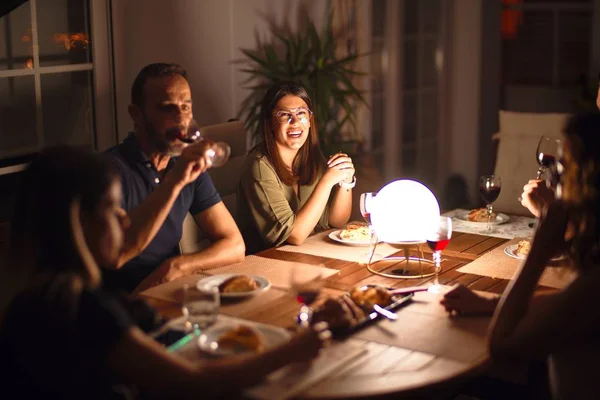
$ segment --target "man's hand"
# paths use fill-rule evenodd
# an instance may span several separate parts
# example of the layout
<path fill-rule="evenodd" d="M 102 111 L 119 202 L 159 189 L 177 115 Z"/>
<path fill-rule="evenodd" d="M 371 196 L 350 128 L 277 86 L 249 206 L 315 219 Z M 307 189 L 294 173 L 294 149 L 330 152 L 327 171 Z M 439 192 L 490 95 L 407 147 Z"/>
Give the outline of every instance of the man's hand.
<path fill-rule="evenodd" d="M 542 213 L 542 210 L 552 203 L 555 199 L 555 194 L 546 184 L 544 180 L 531 180 L 523 187 L 523 193 L 521 196 L 521 204 L 529 210 L 535 217 L 540 217 Z"/>
<path fill-rule="evenodd" d="M 186 275 L 186 274 L 179 266 L 178 261 L 178 257 L 174 257 L 164 261 L 162 264 L 149 275 L 137 286 L 133 293 L 135 294 L 141 292 L 157 285 L 171 281 Z"/>
<path fill-rule="evenodd" d="M 211 167 L 211 162 L 207 154 L 207 150 L 213 148 L 214 143 L 210 141 L 204 140 L 197 143 L 190 145 L 183 149 L 174 166 L 168 173 L 164 179 L 176 185 L 184 186 L 196 180 L 200 174 L 204 172 Z"/>

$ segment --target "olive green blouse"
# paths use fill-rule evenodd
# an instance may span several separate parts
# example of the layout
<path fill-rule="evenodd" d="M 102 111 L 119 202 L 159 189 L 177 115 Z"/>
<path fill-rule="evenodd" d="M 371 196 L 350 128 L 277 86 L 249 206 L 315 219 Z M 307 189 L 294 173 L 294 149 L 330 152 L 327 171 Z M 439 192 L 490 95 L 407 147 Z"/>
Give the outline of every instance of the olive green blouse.
<path fill-rule="evenodd" d="M 300 185 L 296 194 L 293 187 L 285 184 L 281 181 L 272 165 L 259 147 L 249 153 L 243 166 L 240 181 L 237 188 L 237 211 L 236 218 L 245 242 L 247 254 L 252 254 L 270 247 L 278 246 L 286 241 L 293 229 L 297 213 L 305 204 L 323 174 L 324 166 L 320 170 L 317 178 L 311 185 Z M 329 210 L 332 198 L 331 194 L 328 203 L 324 210 L 316 228 L 328 229 Z"/>

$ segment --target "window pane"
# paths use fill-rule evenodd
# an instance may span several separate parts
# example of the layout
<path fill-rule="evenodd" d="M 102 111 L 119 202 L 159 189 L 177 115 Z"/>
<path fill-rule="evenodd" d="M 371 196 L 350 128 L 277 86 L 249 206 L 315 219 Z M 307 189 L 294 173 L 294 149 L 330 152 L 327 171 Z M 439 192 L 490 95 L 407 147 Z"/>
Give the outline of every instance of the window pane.
<path fill-rule="evenodd" d="M 42 100 L 45 145 L 68 144 L 93 148 L 94 143 L 93 130 L 92 86 L 92 71 L 78 71 L 76 72 L 46 74 L 41 76 Z"/>
<path fill-rule="evenodd" d="M 590 50 L 591 26 L 592 13 L 580 12 L 563 12 L 559 14 L 559 83 L 564 85 L 580 83 L 582 77 L 587 75 L 588 71 Z"/>
<path fill-rule="evenodd" d="M 427 90 L 422 93 L 420 101 L 421 101 L 420 107 L 421 113 L 421 130 L 422 140 L 435 140 L 438 136 L 438 123 L 440 111 L 439 110 L 439 99 L 437 90 Z"/>
<path fill-rule="evenodd" d="M 0 127 L 0 157 L 5 157 L 22 155 L 32 153 L 37 147 L 36 124 L 36 107 L 34 83 L 34 76 L 20 76 L 22 77 L 0 78 L 0 121 L 2 121 Z"/>
<path fill-rule="evenodd" d="M 45 0 L 37 2 L 38 33 L 40 53 L 40 66 L 49 66 L 84 63 L 91 63 L 90 34 L 88 0 Z"/>
<path fill-rule="evenodd" d="M 428 87 L 437 86 L 437 80 L 438 76 L 436 64 L 437 40 L 431 39 L 427 39 L 422 41 L 422 68 L 421 81 L 420 83 L 421 87 Z"/>
<path fill-rule="evenodd" d="M 413 89 L 417 87 L 419 83 L 417 80 L 418 52 L 418 44 L 417 40 L 406 40 L 403 47 L 404 53 L 403 58 L 404 70 L 404 74 L 403 85 L 405 89 Z"/>
<path fill-rule="evenodd" d="M 554 33 L 553 13 L 549 11 L 528 11 L 523 13 L 523 23 L 518 29 L 516 39 L 503 39 L 503 60 L 505 76 L 504 80 L 506 84 L 531 84 L 552 85 L 553 67 L 553 44 L 552 40 Z"/>
<path fill-rule="evenodd" d="M 440 0 L 419 0 L 419 13 L 423 23 L 422 28 L 422 32 L 428 34 L 437 34 L 440 27 L 441 7 Z"/>
<path fill-rule="evenodd" d="M 386 8 L 386 0 L 373 0 L 372 7 L 372 33 L 374 37 L 383 37 L 385 34 Z"/>
<path fill-rule="evenodd" d="M 0 18 L 0 70 L 31 68 L 33 67 L 33 53 L 31 27 L 31 14 L 30 3 L 26 2 L 6 15 Z"/>
<path fill-rule="evenodd" d="M 418 0 L 405 0 L 403 12 L 404 12 L 404 28 L 405 34 L 418 34 Z"/>
<path fill-rule="evenodd" d="M 417 138 L 417 97 L 416 93 L 404 93 L 403 98 L 403 111 L 402 115 L 403 123 L 403 133 L 401 146 L 415 145 Z"/>

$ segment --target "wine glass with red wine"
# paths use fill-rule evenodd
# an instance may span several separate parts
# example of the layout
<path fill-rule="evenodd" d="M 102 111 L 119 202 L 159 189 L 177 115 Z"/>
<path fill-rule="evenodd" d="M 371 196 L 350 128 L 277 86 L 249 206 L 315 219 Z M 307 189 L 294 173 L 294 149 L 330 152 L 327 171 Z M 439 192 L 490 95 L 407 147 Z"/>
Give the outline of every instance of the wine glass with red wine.
<path fill-rule="evenodd" d="M 311 312 L 310 305 L 313 304 L 318 297 L 321 290 L 324 284 L 323 276 L 320 272 L 315 273 L 314 270 L 307 270 L 300 265 L 294 265 L 291 267 L 290 278 L 290 290 L 296 301 L 302 305 L 300 315 L 310 315 Z"/>
<path fill-rule="evenodd" d="M 491 225 L 491 220 L 493 212 L 493 207 L 492 203 L 497 199 L 500 193 L 501 189 L 501 181 L 500 177 L 493 175 L 485 175 L 480 177 L 479 184 L 479 188 L 480 194 L 486 204 L 488 217 L 487 230 L 488 232 L 492 230 Z"/>
<path fill-rule="evenodd" d="M 193 144 L 205 140 L 201 135 L 200 128 L 194 119 L 192 119 L 187 129 L 182 131 L 179 127 L 175 127 L 167 131 L 168 138 L 175 140 L 175 139 L 188 144 Z M 210 166 L 214 168 L 224 165 L 229 159 L 231 152 L 230 146 L 224 142 L 217 142 L 212 144 L 210 148 L 206 150 L 206 156 L 210 162 Z"/>
<path fill-rule="evenodd" d="M 540 167 L 537 172 L 537 180 L 547 170 L 553 168 L 557 161 L 561 151 L 562 147 L 562 142 L 560 139 L 552 138 L 546 136 L 542 136 L 538 144 L 536 151 L 536 159 Z"/>
<path fill-rule="evenodd" d="M 433 284 L 429 289 L 430 292 L 439 293 L 440 289 L 439 278 L 439 273 L 441 270 L 441 253 L 448 245 L 452 235 L 452 218 L 440 216 L 438 224 L 434 225 L 431 231 L 426 237 L 426 241 L 433 252 L 434 272 L 434 280 Z"/>

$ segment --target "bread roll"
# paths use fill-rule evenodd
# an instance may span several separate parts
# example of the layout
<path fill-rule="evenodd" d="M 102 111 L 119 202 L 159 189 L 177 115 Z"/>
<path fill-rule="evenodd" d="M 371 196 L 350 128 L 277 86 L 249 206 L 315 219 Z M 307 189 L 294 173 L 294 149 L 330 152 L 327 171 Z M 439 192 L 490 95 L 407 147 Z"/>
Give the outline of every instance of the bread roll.
<path fill-rule="evenodd" d="M 258 289 L 259 287 L 256 281 L 250 277 L 245 275 L 236 275 L 227 279 L 220 284 L 218 288 L 220 293 L 240 293 L 252 291 Z"/>
<path fill-rule="evenodd" d="M 254 352 L 261 352 L 265 350 L 264 338 L 260 332 L 248 326 L 241 325 L 237 327 L 225 332 L 217 341 L 219 348 L 228 351 L 236 353 L 249 351 Z"/>

